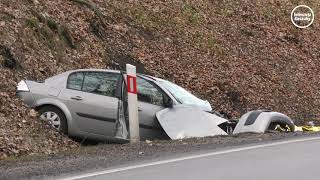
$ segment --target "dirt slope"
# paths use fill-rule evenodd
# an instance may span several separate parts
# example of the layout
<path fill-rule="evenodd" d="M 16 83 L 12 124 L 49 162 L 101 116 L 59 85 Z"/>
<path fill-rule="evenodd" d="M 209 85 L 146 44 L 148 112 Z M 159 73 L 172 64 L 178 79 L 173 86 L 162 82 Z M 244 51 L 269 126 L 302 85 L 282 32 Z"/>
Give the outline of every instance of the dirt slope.
<path fill-rule="evenodd" d="M 234 119 L 250 109 L 265 108 L 285 113 L 297 120 L 318 120 L 320 99 L 319 88 L 320 53 L 319 38 L 320 29 L 317 14 L 320 4 L 317 0 L 301 1 L 277 0 L 267 1 L 225 0 L 183 1 L 125 1 L 121 0 L 113 1 L 93 0 L 89 2 L 81 0 L 1 0 L 0 5 L 0 151 L 0 158 L 8 155 L 38 153 L 54 153 L 62 150 L 74 148 L 78 145 L 52 131 L 34 118 L 34 114 L 15 97 L 15 85 L 22 79 L 42 79 L 70 69 L 85 68 L 121 68 L 126 62 L 138 65 L 140 71 L 171 80 L 185 87 L 201 97 L 210 101 L 216 110 L 221 111 Z M 307 4 L 317 13 L 313 26 L 303 30 L 295 28 L 290 21 L 291 10 L 298 4 Z"/>

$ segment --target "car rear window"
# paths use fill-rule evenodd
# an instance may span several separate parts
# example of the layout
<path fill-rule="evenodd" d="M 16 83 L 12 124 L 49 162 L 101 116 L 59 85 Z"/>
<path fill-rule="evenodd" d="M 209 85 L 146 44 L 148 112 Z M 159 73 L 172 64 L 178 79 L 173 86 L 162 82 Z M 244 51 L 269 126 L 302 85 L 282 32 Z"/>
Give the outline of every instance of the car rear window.
<path fill-rule="evenodd" d="M 120 77 L 120 74 L 111 73 L 97 72 L 86 72 L 85 75 L 83 83 L 82 91 L 107 96 L 115 97 L 116 87 L 117 87 L 117 83 Z"/>
<path fill-rule="evenodd" d="M 70 89 L 77 90 L 81 91 L 84 77 L 84 74 L 81 72 L 76 72 L 78 73 L 73 73 L 69 76 L 67 84 L 67 88 Z"/>
<path fill-rule="evenodd" d="M 67 88 L 69 89 L 87 92 L 106 96 L 115 97 L 116 90 L 117 86 L 117 83 L 120 78 L 120 74 L 115 73 L 101 72 L 78 72 L 70 74 L 67 83 Z"/>

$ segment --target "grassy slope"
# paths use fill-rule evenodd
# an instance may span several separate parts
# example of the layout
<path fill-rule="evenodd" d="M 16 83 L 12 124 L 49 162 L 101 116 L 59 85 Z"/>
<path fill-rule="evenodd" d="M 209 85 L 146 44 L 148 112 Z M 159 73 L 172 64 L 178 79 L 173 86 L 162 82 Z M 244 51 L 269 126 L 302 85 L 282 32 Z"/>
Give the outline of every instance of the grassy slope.
<path fill-rule="evenodd" d="M 31 117 L 29 112 L 14 95 L 15 86 L 20 79 L 42 79 L 70 69 L 83 68 L 118 68 L 128 62 L 136 64 L 148 73 L 172 80 L 212 103 L 216 110 L 222 111 L 232 117 L 238 117 L 249 109 L 268 108 L 285 113 L 296 119 L 308 120 L 317 119 L 319 100 L 319 64 L 320 52 L 318 35 L 320 28 L 317 18 L 311 27 L 301 30 L 294 27 L 290 20 L 290 12 L 298 4 L 306 4 L 312 7 L 317 15 L 320 5 L 316 0 L 303 1 L 275 0 L 271 1 L 217 0 L 193 1 L 127 1 L 121 0 L 113 1 L 93 0 L 97 8 L 92 8 L 82 3 L 77 3 L 73 0 L 58 0 L 54 1 L 44 0 L 17 0 L 13 3 L 8 0 L 2 0 L 0 6 L 0 75 L 0 115 L 4 120 L 0 122 L 0 150 L 8 154 L 48 153 L 60 151 L 61 145 L 68 149 L 72 143 L 53 132 L 47 133 L 47 129 Z"/>

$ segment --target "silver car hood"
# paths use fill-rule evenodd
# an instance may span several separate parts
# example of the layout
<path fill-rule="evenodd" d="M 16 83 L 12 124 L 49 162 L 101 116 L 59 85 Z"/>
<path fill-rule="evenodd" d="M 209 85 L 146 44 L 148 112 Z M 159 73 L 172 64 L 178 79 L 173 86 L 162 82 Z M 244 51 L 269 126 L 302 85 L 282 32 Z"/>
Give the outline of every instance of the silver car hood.
<path fill-rule="evenodd" d="M 227 120 L 216 115 L 205 112 L 199 108 L 192 106 L 180 104 L 175 106 L 171 108 L 167 108 L 160 111 L 156 114 L 158 120 L 164 130 L 171 139 L 179 139 L 195 137 L 201 137 L 221 135 L 227 135 L 227 133 L 221 129 L 218 125 L 223 123 L 228 121 Z"/>
<path fill-rule="evenodd" d="M 196 106 L 200 108 L 200 109 L 204 111 L 211 112 L 212 110 L 211 104 L 207 101 L 205 100 L 201 100 L 201 103 L 194 105 Z"/>

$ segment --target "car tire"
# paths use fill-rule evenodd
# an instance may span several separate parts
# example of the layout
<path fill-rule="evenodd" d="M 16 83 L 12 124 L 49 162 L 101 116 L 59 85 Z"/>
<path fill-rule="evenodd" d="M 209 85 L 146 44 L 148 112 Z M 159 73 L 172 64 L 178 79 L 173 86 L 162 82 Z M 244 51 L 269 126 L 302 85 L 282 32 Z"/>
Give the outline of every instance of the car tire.
<path fill-rule="evenodd" d="M 39 117 L 43 120 L 45 120 L 54 128 L 60 132 L 64 134 L 68 134 L 68 127 L 67 120 L 64 113 L 58 108 L 53 106 L 44 106 L 38 110 Z M 54 118 L 50 118 L 50 116 L 52 117 Z M 57 119 L 52 119 L 55 118 Z M 49 119 L 48 117 L 49 115 Z M 59 124 L 59 126 L 57 125 Z M 59 123 L 58 122 L 59 120 Z"/>

